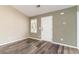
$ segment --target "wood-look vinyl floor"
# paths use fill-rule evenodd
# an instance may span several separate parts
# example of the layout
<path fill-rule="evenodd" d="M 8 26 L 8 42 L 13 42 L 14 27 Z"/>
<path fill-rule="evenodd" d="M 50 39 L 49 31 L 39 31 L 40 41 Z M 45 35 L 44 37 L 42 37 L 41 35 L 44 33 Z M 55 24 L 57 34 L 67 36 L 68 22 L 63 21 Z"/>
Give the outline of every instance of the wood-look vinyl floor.
<path fill-rule="evenodd" d="M 37 40 L 28 38 L 29 39 L 27 39 L 13 43 L 1 46 L 0 47 L 0 54 L 78 54 L 79 52 L 79 50 L 74 48 L 67 47 L 55 44 L 53 44 L 49 42 Z"/>

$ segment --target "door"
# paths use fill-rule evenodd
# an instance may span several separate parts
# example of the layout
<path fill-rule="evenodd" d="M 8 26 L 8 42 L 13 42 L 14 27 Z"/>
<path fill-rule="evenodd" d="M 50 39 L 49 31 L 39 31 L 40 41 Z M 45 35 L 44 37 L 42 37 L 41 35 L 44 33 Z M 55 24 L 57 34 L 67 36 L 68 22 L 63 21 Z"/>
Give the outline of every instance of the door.
<path fill-rule="evenodd" d="M 53 23 L 52 25 L 53 21 L 53 16 L 47 16 L 45 17 L 41 17 L 41 39 L 44 40 L 48 41 L 52 41 L 53 37 Z"/>

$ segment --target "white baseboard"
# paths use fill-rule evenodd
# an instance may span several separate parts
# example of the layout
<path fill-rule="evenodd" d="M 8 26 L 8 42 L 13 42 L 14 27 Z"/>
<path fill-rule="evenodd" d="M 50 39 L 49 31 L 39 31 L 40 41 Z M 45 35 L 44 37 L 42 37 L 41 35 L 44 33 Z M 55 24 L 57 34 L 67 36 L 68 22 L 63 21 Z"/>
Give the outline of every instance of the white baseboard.
<path fill-rule="evenodd" d="M 74 48 L 79 49 L 78 47 L 68 45 L 55 42 L 53 42 L 47 41 L 54 44 L 57 44 L 63 46 Z M 42 41 L 46 41 L 47 40 L 43 40 L 38 38 L 28 37 L 29 38 L 30 38 Z"/>
<path fill-rule="evenodd" d="M 0 46 L 13 43 L 20 41 L 24 39 L 26 39 L 28 38 L 24 38 L 22 39 L 18 39 L 13 41 L 7 42 L 0 44 Z"/>

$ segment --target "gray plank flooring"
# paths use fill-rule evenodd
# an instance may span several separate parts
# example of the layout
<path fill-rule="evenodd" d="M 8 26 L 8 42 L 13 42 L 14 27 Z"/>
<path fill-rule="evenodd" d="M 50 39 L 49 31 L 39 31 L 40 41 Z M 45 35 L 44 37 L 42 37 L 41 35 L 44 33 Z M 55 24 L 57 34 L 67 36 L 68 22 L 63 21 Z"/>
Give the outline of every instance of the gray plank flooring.
<path fill-rule="evenodd" d="M 72 48 L 68 47 L 55 44 L 49 43 L 51 42 L 37 40 L 28 38 L 29 39 L 25 39 L 14 43 L 8 44 L 1 46 L 0 47 L 0 54 L 78 54 L 79 52 L 79 50 L 75 48 Z"/>

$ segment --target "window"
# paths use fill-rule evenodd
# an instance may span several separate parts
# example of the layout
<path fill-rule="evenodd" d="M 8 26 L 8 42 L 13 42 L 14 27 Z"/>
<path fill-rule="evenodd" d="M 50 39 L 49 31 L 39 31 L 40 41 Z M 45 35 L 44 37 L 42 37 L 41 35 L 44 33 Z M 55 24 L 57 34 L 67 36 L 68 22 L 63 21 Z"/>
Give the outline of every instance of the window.
<path fill-rule="evenodd" d="M 31 19 L 31 33 L 37 33 L 37 19 Z"/>

